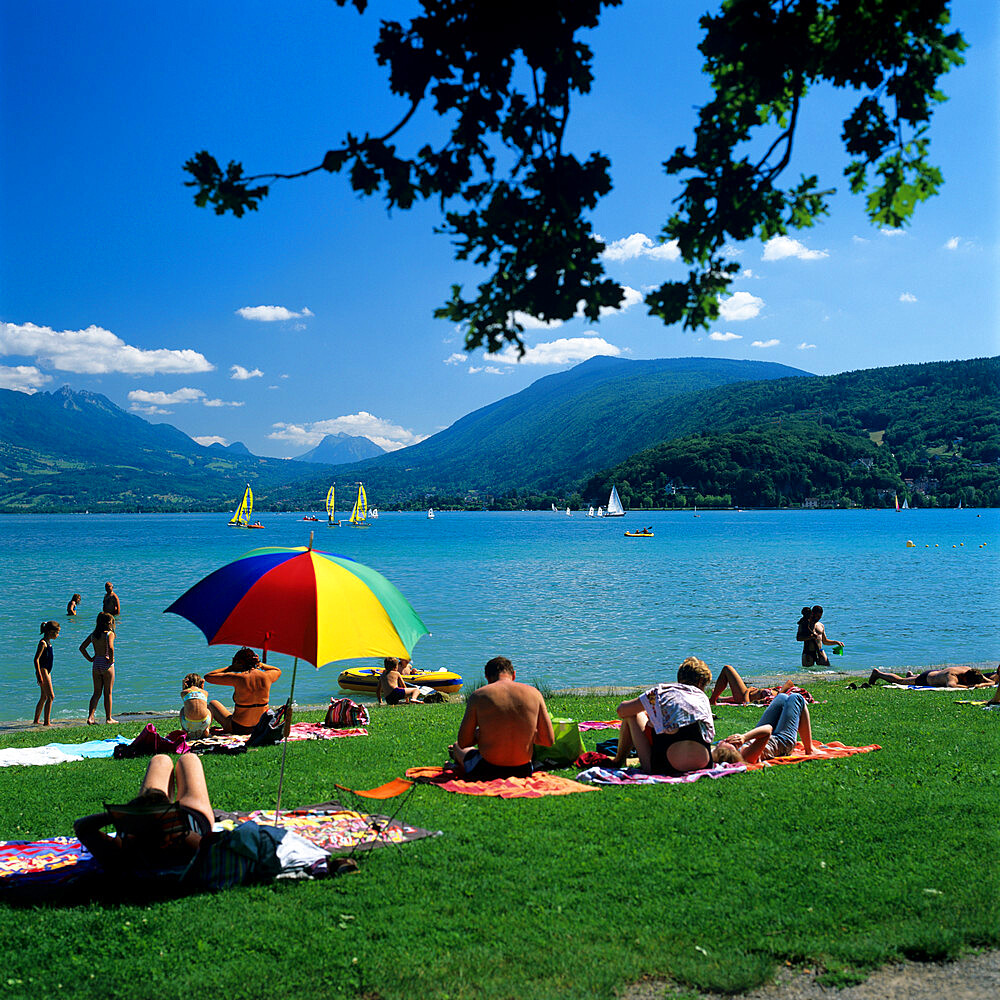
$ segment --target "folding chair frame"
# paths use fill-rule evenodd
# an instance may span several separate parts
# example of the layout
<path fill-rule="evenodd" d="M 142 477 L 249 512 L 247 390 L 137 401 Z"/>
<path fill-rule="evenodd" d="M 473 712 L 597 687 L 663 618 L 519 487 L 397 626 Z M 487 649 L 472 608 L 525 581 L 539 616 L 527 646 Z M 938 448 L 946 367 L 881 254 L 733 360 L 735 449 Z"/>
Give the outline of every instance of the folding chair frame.
<path fill-rule="evenodd" d="M 347 857 L 353 860 L 358 850 L 371 847 L 380 842 L 393 844 L 402 855 L 401 845 L 381 835 L 391 826 L 412 794 L 416 786 L 414 782 L 401 778 L 397 778 L 374 789 L 354 789 L 334 782 L 334 787 L 354 797 L 360 806 L 362 801 L 384 801 L 395 797 L 399 800 L 391 815 L 364 813 L 360 807 L 357 811 L 368 818 L 368 825 L 365 832 L 352 848 Z M 366 835 L 370 832 L 375 835 L 370 838 Z"/>

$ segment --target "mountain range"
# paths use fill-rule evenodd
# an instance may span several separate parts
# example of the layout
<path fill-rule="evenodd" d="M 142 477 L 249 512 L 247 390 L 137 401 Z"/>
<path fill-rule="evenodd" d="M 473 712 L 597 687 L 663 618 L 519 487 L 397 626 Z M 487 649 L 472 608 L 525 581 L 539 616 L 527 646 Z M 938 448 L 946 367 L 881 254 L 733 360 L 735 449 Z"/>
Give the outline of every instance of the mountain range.
<path fill-rule="evenodd" d="M 318 445 L 297 457 L 297 461 L 317 464 L 337 465 L 365 460 L 385 453 L 385 450 L 364 436 L 352 436 L 345 433 L 325 435 Z"/>
<path fill-rule="evenodd" d="M 996 415 L 999 379 L 998 358 L 899 366 L 824 377 L 772 363 L 696 358 L 638 361 L 596 357 L 570 370 L 539 379 L 525 390 L 468 414 L 447 429 L 409 448 L 340 464 L 333 460 L 365 441 L 335 434 L 295 461 L 252 456 L 242 444 L 203 447 L 169 424 L 153 424 L 126 412 L 99 394 L 64 389 L 31 395 L 0 389 L 0 511 L 123 510 L 221 510 L 231 507 L 248 481 L 254 486 L 258 509 L 316 509 L 331 482 L 364 480 L 371 501 L 382 507 L 483 503 L 504 506 L 548 506 L 548 502 L 604 502 L 609 482 L 619 482 L 626 505 L 660 506 L 696 492 L 734 503 L 797 503 L 817 494 L 831 503 L 863 502 L 908 489 L 906 478 L 946 484 L 950 497 L 967 488 L 965 505 L 1000 500 L 997 478 L 1000 436 Z"/>

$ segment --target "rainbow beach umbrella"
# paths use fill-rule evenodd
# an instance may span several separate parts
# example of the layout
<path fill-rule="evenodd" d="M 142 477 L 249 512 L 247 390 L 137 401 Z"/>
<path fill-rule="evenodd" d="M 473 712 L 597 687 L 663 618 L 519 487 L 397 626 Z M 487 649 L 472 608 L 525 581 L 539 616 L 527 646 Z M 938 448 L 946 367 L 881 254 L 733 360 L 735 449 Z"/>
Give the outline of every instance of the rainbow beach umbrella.
<path fill-rule="evenodd" d="M 205 635 L 209 644 L 253 645 L 295 656 L 287 713 L 275 812 L 278 821 L 287 747 L 288 728 L 299 657 L 318 667 L 334 661 L 350 658 L 396 656 L 410 659 L 414 644 L 429 631 L 397 588 L 378 572 L 350 558 L 313 550 L 311 534 L 309 547 L 255 549 L 208 575 L 164 610 L 192 621 Z"/>
<path fill-rule="evenodd" d="M 333 661 L 353 658 L 394 656 L 410 659 L 415 643 L 429 632 L 403 595 L 380 573 L 352 559 L 315 550 L 310 547 L 283 548 L 267 547 L 253 550 L 208 575 L 164 610 L 187 618 L 204 633 L 209 644 L 229 644 L 273 650 L 305 660 L 318 668 Z"/>

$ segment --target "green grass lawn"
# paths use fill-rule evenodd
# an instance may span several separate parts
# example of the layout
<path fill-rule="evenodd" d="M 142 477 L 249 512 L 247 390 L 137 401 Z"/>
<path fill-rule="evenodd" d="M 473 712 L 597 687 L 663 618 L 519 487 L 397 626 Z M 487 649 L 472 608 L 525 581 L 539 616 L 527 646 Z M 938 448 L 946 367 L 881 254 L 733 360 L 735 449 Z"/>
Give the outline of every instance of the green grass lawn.
<path fill-rule="evenodd" d="M 334 880 L 244 888 L 144 905 L 0 906 L 0 981 L 9 997 L 221 997 L 508 998 L 605 998 L 645 975 L 671 977 L 692 989 L 743 990 L 760 983 L 782 962 L 826 971 L 825 982 L 844 985 L 892 958 L 950 958 L 969 948 L 1000 945 L 1000 712 L 955 706 L 956 696 L 879 690 L 846 691 L 841 683 L 814 687 L 813 727 L 819 739 L 883 746 L 884 750 L 840 760 L 798 764 L 688 785 L 606 788 L 587 794 L 532 800 L 503 800 L 454 795 L 422 785 L 411 798 L 404 818 L 444 836 L 370 853 L 357 873 Z M 289 808 L 335 797 L 333 782 L 368 788 L 401 774 L 410 765 L 444 763 L 444 749 L 456 734 L 462 704 L 375 710 L 369 737 L 289 745 L 283 804 Z M 102 760 L 49 766 L 0 768 L 0 840 L 71 834 L 73 818 L 135 794 L 146 762 Z M 268 748 L 237 757 L 204 757 L 213 804 L 228 811 L 273 806 L 281 749 Z M 616 698 L 553 697 L 552 713 L 582 720 L 613 717 Z M 93 739 L 93 727 L 5 736 L 3 747 Z M 717 729 L 722 736 L 755 724 L 758 710 L 719 706 Z M 588 749 L 609 733 L 585 733 Z"/>

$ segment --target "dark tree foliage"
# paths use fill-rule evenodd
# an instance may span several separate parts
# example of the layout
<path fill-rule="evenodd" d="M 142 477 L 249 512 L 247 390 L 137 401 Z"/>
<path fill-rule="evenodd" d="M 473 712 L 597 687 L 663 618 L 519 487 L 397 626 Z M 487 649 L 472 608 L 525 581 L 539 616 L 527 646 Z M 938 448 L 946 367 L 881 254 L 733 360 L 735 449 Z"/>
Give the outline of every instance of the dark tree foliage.
<path fill-rule="evenodd" d="M 581 308 L 591 322 L 623 300 L 623 288 L 606 275 L 588 214 L 612 187 L 609 159 L 596 150 L 581 158 L 565 147 L 564 138 L 572 101 L 591 90 L 593 52 L 579 37 L 622 0 L 419 0 L 422 12 L 407 24 L 383 20 L 374 55 L 388 69 L 390 89 L 409 106 L 399 122 L 384 134 L 350 134 L 313 166 L 294 172 L 245 175 L 241 162 L 231 160 L 224 169 L 204 150 L 185 163 L 197 206 L 212 205 L 216 213 L 255 211 L 274 180 L 345 170 L 355 191 L 382 196 L 389 207 L 408 208 L 420 199 L 436 199 L 459 260 L 470 260 L 490 271 L 471 297 L 457 284 L 436 315 L 464 325 L 468 350 L 484 346 L 492 353 L 510 342 L 523 349 L 518 312 L 548 320 L 568 320 Z M 662 229 L 662 240 L 676 240 L 690 270 L 686 281 L 666 283 L 645 297 L 651 314 L 692 329 L 709 325 L 740 266 L 725 255 L 726 243 L 770 237 L 811 226 L 827 212 L 832 191 L 815 176 L 803 176 L 784 189 L 778 183 L 790 165 L 802 104 L 811 86 L 826 83 L 858 92 L 860 101 L 843 123 L 841 137 L 851 160 L 845 172 L 853 192 L 867 197 L 867 214 L 875 225 L 903 226 L 921 201 L 937 192 L 942 174 L 928 162 L 928 127 L 934 105 L 944 100 L 937 79 L 962 61 L 963 36 L 949 30 L 948 0 L 723 0 L 719 14 L 703 16 L 702 51 L 715 96 L 700 110 L 692 148 L 677 148 L 663 166 L 683 181 L 677 208 Z M 420 107 L 428 105 L 449 124 L 446 138 L 404 156 L 394 141 Z M 333 0 L 365 12 L 368 0 Z"/>

